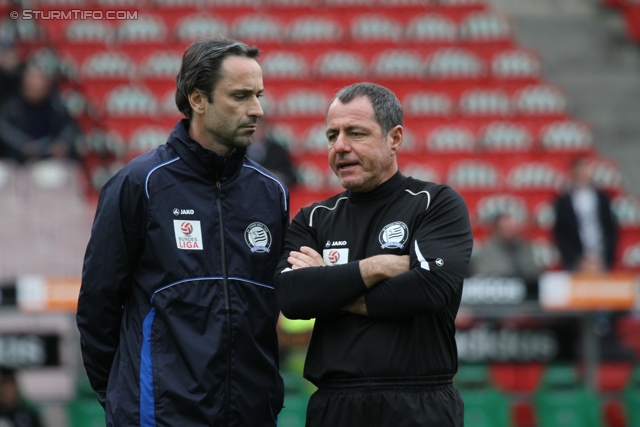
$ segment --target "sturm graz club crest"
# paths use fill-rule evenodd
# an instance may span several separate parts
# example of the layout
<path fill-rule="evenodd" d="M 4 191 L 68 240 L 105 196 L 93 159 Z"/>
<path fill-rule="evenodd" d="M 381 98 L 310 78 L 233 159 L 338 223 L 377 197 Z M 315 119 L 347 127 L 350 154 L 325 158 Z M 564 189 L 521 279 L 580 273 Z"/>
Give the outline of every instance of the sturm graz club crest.
<path fill-rule="evenodd" d="M 396 248 L 403 249 L 409 234 L 407 225 L 400 221 L 396 221 L 385 226 L 381 231 L 379 236 L 379 240 L 382 249 L 391 248 Z"/>
<path fill-rule="evenodd" d="M 271 234 L 267 226 L 259 222 L 254 222 L 247 227 L 244 234 L 246 243 L 250 248 L 252 252 L 270 252 L 270 248 L 272 240 Z"/>

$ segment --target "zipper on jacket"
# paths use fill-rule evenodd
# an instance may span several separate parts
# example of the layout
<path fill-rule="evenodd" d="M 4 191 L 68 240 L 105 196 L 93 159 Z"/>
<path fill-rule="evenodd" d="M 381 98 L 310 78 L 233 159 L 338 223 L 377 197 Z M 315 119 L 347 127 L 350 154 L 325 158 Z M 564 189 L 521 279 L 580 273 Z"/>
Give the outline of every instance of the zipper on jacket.
<path fill-rule="evenodd" d="M 225 390 L 226 390 L 225 399 L 225 426 L 228 426 L 229 422 L 230 400 L 231 365 L 231 326 L 230 303 L 228 280 L 228 275 L 226 261 L 225 241 L 224 236 L 223 218 L 221 204 L 221 185 L 220 181 L 216 181 L 216 189 L 217 195 L 216 202 L 219 214 L 220 241 L 221 245 L 221 256 L 224 294 L 227 326 L 227 341 L 228 345 L 227 352 L 227 366 Z"/>

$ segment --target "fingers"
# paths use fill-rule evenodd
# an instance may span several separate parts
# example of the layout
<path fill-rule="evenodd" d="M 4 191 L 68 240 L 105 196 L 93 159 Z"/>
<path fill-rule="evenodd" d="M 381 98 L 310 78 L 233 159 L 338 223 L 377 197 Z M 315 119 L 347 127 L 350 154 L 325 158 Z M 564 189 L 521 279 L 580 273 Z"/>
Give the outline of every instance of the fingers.
<path fill-rule="evenodd" d="M 300 247 L 300 251 L 304 254 L 308 256 L 314 261 L 316 266 L 325 266 L 325 263 L 323 257 L 316 251 L 312 248 L 305 246 Z"/>
<path fill-rule="evenodd" d="M 291 251 L 287 261 L 292 265 L 292 269 L 321 266 L 325 266 L 322 256 L 310 247 L 302 246 L 300 252 L 296 251 Z"/>

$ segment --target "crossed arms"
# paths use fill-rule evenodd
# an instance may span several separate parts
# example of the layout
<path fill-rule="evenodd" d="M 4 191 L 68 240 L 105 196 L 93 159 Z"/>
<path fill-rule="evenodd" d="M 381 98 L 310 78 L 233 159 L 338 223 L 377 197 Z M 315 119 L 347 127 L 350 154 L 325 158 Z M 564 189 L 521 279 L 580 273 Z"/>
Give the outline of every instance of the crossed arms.
<path fill-rule="evenodd" d="M 384 280 L 409 271 L 410 265 L 408 255 L 376 255 L 360 261 L 358 265 L 362 280 L 368 290 Z M 307 246 L 302 246 L 299 251 L 291 251 L 287 260 L 292 266 L 293 270 L 310 267 L 325 267 L 326 265 L 321 255 L 313 249 Z M 344 311 L 359 315 L 368 316 L 365 299 L 363 294 L 347 305 L 342 309 Z"/>
<path fill-rule="evenodd" d="M 325 268 L 324 261 L 318 252 L 317 231 L 309 225 L 302 210 L 294 219 L 288 231 L 285 246 L 285 252 L 277 268 L 275 280 L 276 296 L 282 313 L 290 319 L 306 319 L 335 314 L 342 311 L 368 316 L 375 319 L 402 319 L 421 314 L 437 312 L 446 308 L 459 299 L 462 289 L 462 284 L 471 253 L 473 238 L 467 209 L 461 197 L 453 189 L 443 186 L 437 197 L 438 203 L 433 203 L 413 232 L 409 245 L 409 255 L 377 255 Z"/>

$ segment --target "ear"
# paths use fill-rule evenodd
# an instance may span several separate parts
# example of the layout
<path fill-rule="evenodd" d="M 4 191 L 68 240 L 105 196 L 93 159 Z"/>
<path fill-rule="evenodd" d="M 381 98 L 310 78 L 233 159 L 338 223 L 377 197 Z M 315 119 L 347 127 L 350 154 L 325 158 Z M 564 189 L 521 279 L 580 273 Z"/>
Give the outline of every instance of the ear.
<path fill-rule="evenodd" d="M 205 105 L 208 101 L 206 96 L 198 89 L 194 89 L 188 97 L 189 102 L 193 112 L 199 114 L 203 114 L 205 109 Z"/>
<path fill-rule="evenodd" d="M 402 144 L 403 140 L 403 129 L 401 125 L 397 125 L 389 131 L 388 136 L 390 140 L 390 147 L 392 151 L 392 155 L 396 155 Z"/>

